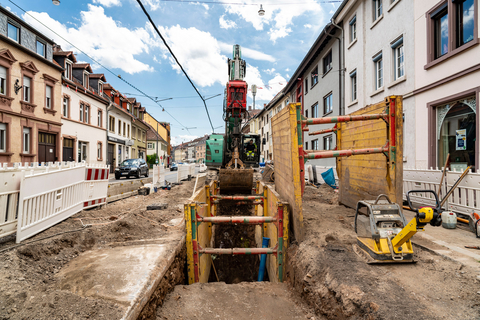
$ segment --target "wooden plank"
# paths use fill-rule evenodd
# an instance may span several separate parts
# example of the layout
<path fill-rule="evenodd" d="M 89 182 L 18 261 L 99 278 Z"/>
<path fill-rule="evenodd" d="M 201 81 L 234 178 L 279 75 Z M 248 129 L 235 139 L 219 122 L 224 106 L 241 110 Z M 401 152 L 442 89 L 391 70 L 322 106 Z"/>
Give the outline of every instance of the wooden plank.
<path fill-rule="evenodd" d="M 337 172 L 339 179 L 339 202 L 354 209 L 358 201 L 374 199 L 380 194 L 387 194 L 392 202 L 402 203 L 403 173 L 403 124 L 402 117 L 403 113 L 402 98 L 394 96 L 374 105 L 367 106 L 353 113 L 353 115 L 384 113 L 386 109 L 388 99 L 395 99 L 395 134 L 396 144 L 392 158 L 390 162 L 384 154 L 357 155 L 345 158 L 336 158 Z M 352 122 L 338 124 L 337 139 L 337 150 L 383 147 L 386 143 L 389 135 L 385 121 L 380 120 Z"/>
<path fill-rule="evenodd" d="M 293 223 L 293 235 L 299 243 L 304 240 L 301 185 L 299 157 L 296 112 L 296 104 L 290 104 L 272 118 L 272 130 L 273 146 L 275 157 L 275 182 L 276 190 L 282 199 L 285 199 L 288 203 L 290 217 Z"/>

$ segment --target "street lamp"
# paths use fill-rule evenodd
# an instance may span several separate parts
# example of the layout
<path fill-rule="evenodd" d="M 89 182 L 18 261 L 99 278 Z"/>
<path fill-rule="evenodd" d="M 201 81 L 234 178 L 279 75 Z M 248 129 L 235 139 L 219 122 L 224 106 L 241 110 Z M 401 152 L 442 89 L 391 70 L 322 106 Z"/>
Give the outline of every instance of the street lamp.
<path fill-rule="evenodd" d="M 259 16 L 263 16 L 265 14 L 265 10 L 263 8 L 261 3 L 260 8 L 260 10 L 258 12 Z"/>
<path fill-rule="evenodd" d="M 255 98 L 257 91 L 257 87 L 254 83 L 251 88 L 252 93 L 253 97 L 253 108 L 255 111 Z"/>

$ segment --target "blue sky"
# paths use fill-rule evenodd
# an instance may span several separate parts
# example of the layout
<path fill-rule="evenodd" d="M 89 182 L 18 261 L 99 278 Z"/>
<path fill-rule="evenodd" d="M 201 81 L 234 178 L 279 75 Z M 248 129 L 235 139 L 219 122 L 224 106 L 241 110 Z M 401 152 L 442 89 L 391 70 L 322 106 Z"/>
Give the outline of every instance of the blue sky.
<path fill-rule="evenodd" d="M 239 0 L 211 1 L 186 2 L 167 0 L 141 0 L 151 17 L 202 95 L 209 97 L 220 93 L 219 96 L 206 101 L 214 127 L 223 127 L 222 113 L 223 93 L 227 77 L 227 58 L 231 57 L 233 44 L 242 45 L 242 54 L 247 63 L 247 82 L 263 88 L 258 90 L 256 98 L 256 107 L 263 106 L 286 84 L 321 30 L 329 20 L 339 3 L 322 3 L 330 1 L 310 0 L 284 0 L 272 1 Z M 60 5 L 55 7 L 50 0 L 1 0 L 1 5 L 8 8 L 62 46 L 63 50 L 73 50 L 77 55 L 77 61 L 90 62 L 95 73 L 104 73 L 108 82 L 123 93 L 130 93 L 138 99 L 157 120 L 172 123 L 172 145 L 211 132 L 203 103 L 176 64 L 135 0 L 90 0 L 84 1 L 62 0 Z M 174 98 L 160 103 L 175 119 L 153 102 L 113 75 L 118 75 L 149 95 L 161 99 Z M 31 17 L 34 17 L 111 70 L 113 74 L 92 61 Z M 261 3 L 265 11 L 263 18 L 257 14 Z M 12 1 L 29 13 L 22 12 Z M 248 105 L 252 104 L 251 94 L 248 99 Z"/>

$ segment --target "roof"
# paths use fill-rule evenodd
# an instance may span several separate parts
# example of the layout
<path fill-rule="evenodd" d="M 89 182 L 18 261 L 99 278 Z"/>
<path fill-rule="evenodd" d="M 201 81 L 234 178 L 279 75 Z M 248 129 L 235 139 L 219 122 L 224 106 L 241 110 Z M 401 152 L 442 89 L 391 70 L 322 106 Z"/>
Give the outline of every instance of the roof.
<path fill-rule="evenodd" d="M 93 72 L 89 63 L 74 63 L 72 67 L 72 68 L 77 69 L 86 69 L 89 73 L 93 73 Z"/>
<path fill-rule="evenodd" d="M 136 98 L 132 97 L 127 97 L 127 99 L 130 103 L 135 104 L 136 102 Z"/>
<path fill-rule="evenodd" d="M 106 82 L 106 78 L 105 78 L 104 74 L 95 74 L 93 73 L 88 76 L 92 79 L 97 79 L 97 78 L 104 82 Z"/>
<path fill-rule="evenodd" d="M 108 104 L 110 100 L 103 95 L 100 95 L 95 91 L 91 89 L 87 89 L 75 78 L 72 79 L 74 80 L 70 80 L 62 76 L 62 83 L 67 85 L 70 86 L 75 86 L 77 90 L 79 90 L 80 93 L 85 94 L 102 102 L 108 105 Z M 74 88 L 71 89 L 74 90 Z"/>
<path fill-rule="evenodd" d="M 149 128 L 147 131 L 147 141 L 155 141 L 157 140 L 163 143 L 167 144 L 167 143 L 153 128 L 149 127 Z"/>
<path fill-rule="evenodd" d="M 104 85 L 104 89 L 106 89 L 113 90 L 111 89 L 115 90 L 114 89 L 109 83 L 105 83 Z"/>

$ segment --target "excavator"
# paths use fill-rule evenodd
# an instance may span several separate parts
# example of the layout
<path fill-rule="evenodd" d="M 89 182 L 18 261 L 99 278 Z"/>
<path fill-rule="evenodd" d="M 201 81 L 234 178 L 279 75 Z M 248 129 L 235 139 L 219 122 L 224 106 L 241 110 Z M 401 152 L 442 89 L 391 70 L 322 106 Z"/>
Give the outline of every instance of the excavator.
<path fill-rule="evenodd" d="M 407 222 L 399 205 L 391 202 L 387 195 L 379 195 L 375 201 L 366 200 L 357 202 L 355 218 L 355 231 L 357 234 L 357 246 L 354 246 L 354 251 L 366 260 L 368 264 L 387 263 L 408 263 L 414 262 L 413 257 L 413 250 L 411 239 L 417 232 L 424 231 L 424 227 L 428 224 L 432 226 L 440 226 L 442 222 L 441 217 L 442 210 L 436 192 L 431 190 L 410 190 L 406 196 L 410 210 L 414 211 L 416 215 L 411 221 Z M 436 201 L 435 207 L 428 207 L 414 208 L 410 199 L 411 193 L 431 193 Z M 385 201 L 380 199 L 385 197 Z"/>
<path fill-rule="evenodd" d="M 248 85 L 244 80 L 246 72 L 246 63 L 241 57 L 241 49 L 240 45 L 233 45 L 233 58 L 228 60 L 228 68 L 229 80 L 226 85 L 224 97 L 223 112 L 223 119 L 225 122 L 225 134 L 211 134 L 206 141 L 206 156 L 205 163 L 209 169 L 215 169 L 219 171 L 219 180 L 222 193 L 250 193 L 253 185 L 253 180 L 254 168 L 259 166 L 260 152 L 260 136 L 257 134 L 242 134 L 242 125 L 249 120 L 249 113 L 247 109 L 247 101 Z"/>

